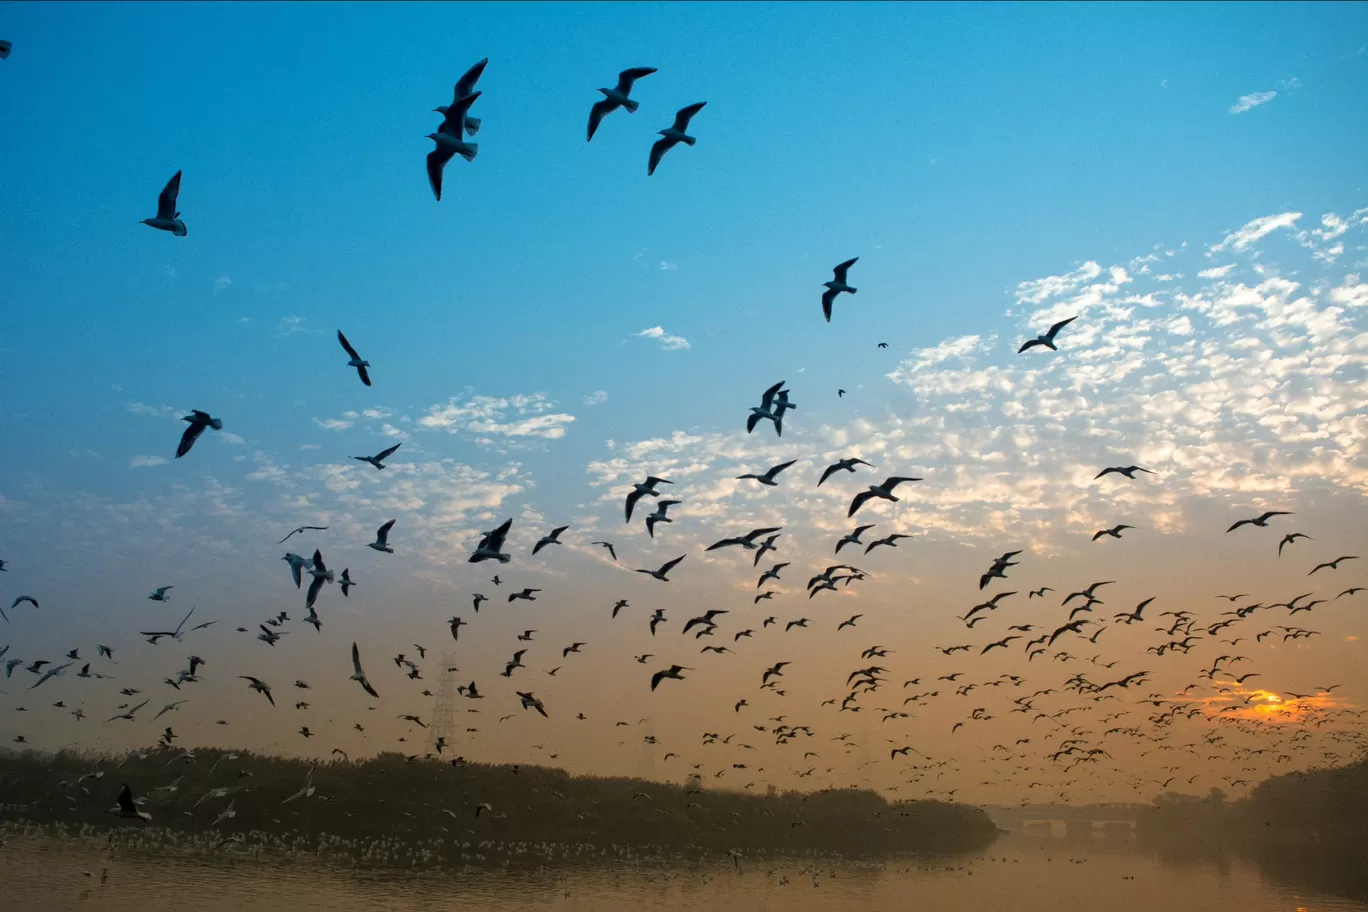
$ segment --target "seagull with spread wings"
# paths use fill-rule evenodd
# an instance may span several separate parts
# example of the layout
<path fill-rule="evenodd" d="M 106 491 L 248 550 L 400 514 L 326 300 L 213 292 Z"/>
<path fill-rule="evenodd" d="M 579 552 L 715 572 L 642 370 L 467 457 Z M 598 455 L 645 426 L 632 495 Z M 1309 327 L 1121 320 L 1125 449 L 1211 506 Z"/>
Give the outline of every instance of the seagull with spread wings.
<path fill-rule="evenodd" d="M 350 359 L 347 366 L 355 368 L 363 384 L 368 387 L 372 385 L 368 372 L 369 362 L 362 359 L 343 333 L 338 329 L 337 336 L 338 340 Z"/>
<path fill-rule="evenodd" d="M 176 451 L 176 458 L 180 458 L 189 453 L 194 444 L 207 427 L 211 427 L 217 431 L 222 430 L 223 424 L 221 419 L 214 418 L 207 413 L 200 410 L 192 410 L 191 415 L 182 417 L 183 421 L 189 422 L 189 427 L 184 431 Z"/>
<path fill-rule="evenodd" d="M 858 261 L 859 257 L 853 257 L 839 264 L 833 268 L 834 279 L 824 283 L 826 290 L 822 296 L 822 308 L 826 322 L 830 322 L 832 313 L 833 302 L 838 295 L 843 292 L 855 294 L 858 289 L 847 284 L 847 278 L 848 270 Z"/>
<path fill-rule="evenodd" d="M 354 671 L 349 680 L 357 681 L 371 697 L 379 699 L 379 695 L 369 681 L 362 667 L 359 655 L 358 643 L 353 642 L 351 654 Z M 455 634 L 456 625 L 453 623 L 453 639 Z"/>
<path fill-rule="evenodd" d="M 640 103 L 628 97 L 636 80 L 657 72 L 655 67 L 633 67 L 620 72 L 616 86 L 612 88 L 601 88 L 597 90 L 606 97 L 593 105 L 589 116 L 587 132 L 587 141 L 591 141 L 603 118 L 608 114 L 620 108 L 625 108 L 630 114 L 638 110 Z"/>
<path fill-rule="evenodd" d="M 879 498 L 894 502 L 900 500 L 892 492 L 900 484 L 906 482 L 918 482 L 924 479 L 912 477 L 891 476 L 879 485 L 871 485 L 867 490 L 856 495 L 852 500 L 847 517 L 851 517 L 872 498 Z"/>
<path fill-rule="evenodd" d="M 402 441 L 388 448 L 373 456 L 350 457 L 354 460 L 365 462 L 372 465 L 378 470 L 382 470 L 386 468 L 384 461 L 402 446 Z"/>
<path fill-rule="evenodd" d="M 1034 347 L 1042 346 L 1054 351 L 1058 351 L 1054 341 L 1057 334 L 1065 327 L 1078 318 L 1075 316 L 1058 322 L 1052 325 L 1047 332 L 1024 343 L 1018 350 L 1018 355 Z"/>
<path fill-rule="evenodd" d="M 664 154 L 676 145 L 682 142 L 690 146 L 696 145 L 696 138 L 687 134 L 687 130 L 692 119 L 707 103 L 700 102 L 688 106 L 679 110 L 671 127 L 657 132 L 662 138 L 654 143 L 650 153 L 648 165 L 648 176 L 653 175 Z"/>
<path fill-rule="evenodd" d="M 186 226 L 180 218 L 180 213 L 177 209 L 178 196 L 183 172 L 177 171 L 165 186 L 159 195 L 157 213 L 155 217 L 141 220 L 142 223 L 160 230 L 168 231 L 179 237 L 184 237 L 187 233 Z"/>

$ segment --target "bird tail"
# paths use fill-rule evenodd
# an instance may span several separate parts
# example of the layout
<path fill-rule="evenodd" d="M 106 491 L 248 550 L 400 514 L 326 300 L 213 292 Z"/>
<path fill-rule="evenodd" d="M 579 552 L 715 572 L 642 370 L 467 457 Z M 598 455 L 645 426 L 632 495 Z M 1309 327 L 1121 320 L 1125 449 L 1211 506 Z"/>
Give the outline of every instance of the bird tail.
<path fill-rule="evenodd" d="M 639 106 L 639 101 L 628 99 L 623 102 L 623 106 L 629 113 L 638 111 Z"/>
<path fill-rule="evenodd" d="M 482 122 L 480 118 L 467 117 L 464 122 L 464 126 L 467 132 L 472 136 L 478 133 Z"/>
<path fill-rule="evenodd" d="M 472 143 L 466 143 L 458 150 L 460 155 L 467 161 L 473 161 L 476 157 L 478 150 L 478 144 Z"/>
<path fill-rule="evenodd" d="M 857 293 L 858 289 L 853 287 L 849 287 L 845 290 L 847 291 L 852 294 L 853 294 Z"/>
<path fill-rule="evenodd" d="M 684 135 L 681 141 L 690 146 L 696 145 L 696 138 L 690 136 Z"/>
<path fill-rule="evenodd" d="M 214 419 L 210 422 L 212 427 L 216 430 L 222 430 L 223 424 L 222 419 Z"/>

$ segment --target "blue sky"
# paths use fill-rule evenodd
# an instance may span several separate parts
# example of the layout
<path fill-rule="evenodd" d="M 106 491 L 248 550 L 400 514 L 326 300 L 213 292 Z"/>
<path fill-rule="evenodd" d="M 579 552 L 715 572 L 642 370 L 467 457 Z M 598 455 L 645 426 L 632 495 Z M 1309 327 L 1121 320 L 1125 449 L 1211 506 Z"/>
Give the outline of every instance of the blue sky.
<path fill-rule="evenodd" d="M 810 497 L 818 461 L 858 449 L 885 474 L 927 474 L 926 500 L 880 516 L 925 538 L 926 556 L 886 566 L 860 608 L 874 617 L 918 586 L 948 599 L 946 576 L 1029 538 L 1043 559 L 1084 561 L 1067 536 L 1129 509 L 1172 538 L 1134 545 L 1149 560 L 1136 582 L 1200 572 L 1198 526 L 1283 500 L 1363 547 L 1351 518 L 1365 491 L 1363 293 L 1368 53 L 1368 6 L 1361 4 L 882 4 L 10 5 L 0 23 L 15 52 L 0 67 L 0 178 L 5 185 L 0 322 L 1 557 L 11 563 L 0 596 L 53 594 L 14 651 L 31 659 L 92 628 L 157 617 L 144 592 L 164 583 L 226 627 L 256 625 L 265 609 L 303 613 L 274 543 L 290 527 L 324 518 L 332 535 L 313 541 L 363 579 L 330 643 L 305 659 L 323 680 L 352 637 L 381 639 L 388 623 L 433 640 L 488 575 L 462 562 L 476 532 L 511 514 L 523 549 L 546 527 L 571 521 L 576 548 L 513 576 L 563 594 L 566 636 L 589 605 L 658 594 L 618 577 L 584 541 L 611 534 L 642 567 L 689 550 L 695 570 L 671 617 L 702 599 L 737 598 L 740 562 L 703 563 L 697 544 L 772 519 L 784 521 L 804 571 L 847 524 L 841 503 Z M 443 202 L 432 200 L 422 162 L 455 78 L 482 56 L 480 157 L 448 165 Z M 679 536 L 655 544 L 617 517 L 623 486 L 655 465 L 681 473 Z M 1081 479 L 1110 460 L 1152 459 L 1172 483 L 1163 496 L 1047 489 L 1048 479 Z M 588 108 L 623 67 L 658 66 L 633 92 L 642 109 L 609 115 L 591 144 L 582 139 Z M 742 432 L 746 409 L 782 377 L 799 403 L 782 441 Z M 807 493 L 737 491 L 727 478 L 799 455 Z M 679 107 L 706 99 L 692 135 L 647 178 L 648 148 Z M 185 239 L 143 227 L 168 176 L 180 169 Z M 1024 334 L 1084 311 L 1057 359 L 1012 354 Z M 170 459 L 186 409 L 203 408 L 226 421 L 184 460 Z M 488 622 L 485 678 L 512 652 L 510 631 L 549 622 L 511 614 Z M 860 256 L 830 325 L 820 320 L 820 284 L 847 257 Z M 340 327 L 373 364 L 374 388 L 359 386 L 332 334 Z M 358 545 L 393 516 L 400 553 L 386 566 Z M 345 459 L 405 441 L 386 474 Z M 1261 560 L 1221 552 L 1221 573 L 1264 572 Z M 849 658 L 814 643 L 812 662 L 842 668 Z M 239 701 L 226 666 L 209 699 Z M 54 721 L 44 745 L 90 737 Z M 285 731 L 254 734 L 275 749 L 298 750 Z M 513 735 L 487 748 L 491 757 L 521 757 Z M 585 755 L 580 768 L 614 769 L 609 757 Z M 919 634 L 890 617 L 887 637 Z M 585 680 L 576 695 L 612 702 Z M 812 610 L 792 581 L 793 611 Z"/>

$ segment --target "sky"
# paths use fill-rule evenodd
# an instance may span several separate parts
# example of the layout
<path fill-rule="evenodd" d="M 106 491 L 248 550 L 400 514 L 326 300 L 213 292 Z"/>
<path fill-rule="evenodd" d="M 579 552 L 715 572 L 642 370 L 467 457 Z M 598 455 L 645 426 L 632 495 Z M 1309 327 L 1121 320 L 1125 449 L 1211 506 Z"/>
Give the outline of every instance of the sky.
<path fill-rule="evenodd" d="M 170 721 L 182 745 L 221 744 L 292 754 L 422 752 L 429 735 L 397 716 L 433 717 L 444 658 L 487 697 L 457 701 L 452 751 L 477 759 L 681 780 L 691 763 L 729 771 L 720 787 L 857 785 L 994 802 L 1036 797 L 1149 800 L 1171 763 L 1155 751 L 1222 736 L 1221 761 L 1187 760 L 1193 790 L 1353 755 L 1368 687 L 1363 631 L 1368 594 L 1335 595 L 1368 579 L 1368 286 L 1359 280 L 1368 262 L 1368 7 L 1363 4 L 511 4 L 19 4 L 2 8 L 1 176 L 0 315 L 0 606 L 31 594 L 0 629 L 11 658 L 82 661 L 32 694 L 23 666 L 0 684 L 0 743 L 117 749 L 150 744 Z M 434 201 L 422 163 L 456 78 L 483 57 L 477 159 L 448 164 L 442 202 Z M 981 657 L 1015 622 L 1052 630 L 1067 618 L 1061 596 L 1103 579 L 1102 639 L 1073 636 L 1029 661 L 1020 641 Z M 357 583 L 347 598 L 325 586 L 314 631 L 281 554 L 317 549 Z M 1087 742 L 1114 755 L 1084 776 L 1048 759 L 1076 720 L 1011 713 L 1016 698 L 1046 688 L 1035 707 L 1047 715 L 1083 703 Z M 1145 652 L 1169 640 L 1151 624 L 1111 620 L 1153 595 L 1152 611 L 1191 611 L 1201 641 L 1187 654 Z M 623 524 L 623 494 L 648 473 L 671 479 L 672 525 Z M 632 90 L 641 110 L 612 112 L 586 144 L 587 110 L 624 67 L 658 67 Z M 781 436 L 743 424 L 765 388 L 784 379 L 795 403 Z M 690 135 L 647 177 L 649 146 L 679 108 L 704 100 Z M 1329 601 L 1308 613 L 1262 608 L 1233 631 L 1204 632 L 1235 604 L 1284 602 L 1308 590 Z M 752 568 L 748 552 L 702 550 L 721 537 L 782 525 L 779 549 Z M 179 169 L 184 238 L 138 224 Z M 1098 684 L 1144 669 L 1151 679 L 1102 704 L 1062 689 L 1071 674 Z M 511 564 L 468 563 L 481 532 L 512 516 Z M 913 536 L 894 549 L 830 550 L 859 521 Z M 847 519 L 852 495 L 892 474 L 924 479 Z M 846 559 L 867 578 L 808 600 L 802 582 Z M 1196 678 L 1237 634 L 1246 684 Z M 849 672 L 878 662 L 889 681 L 841 713 Z M 824 323 L 819 299 L 834 265 L 857 255 L 851 285 Z M 222 418 L 183 460 L 173 455 L 190 408 Z M 137 633 L 174 624 L 190 607 L 213 627 L 153 646 Z M 1188 698 L 1217 720 L 1147 721 L 1192 682 Z M 712 640 L 679 635 L 684 621 L 710 608 L 726 610 Z M 334 335 L 341 328 L 370 363 L 374 386 L 362 387 Z M 1070 316 L 1056 351 L 1015 352 L 1021 341 Z M 1006 550 L 1023 551 L 1008 577 L 979 592 L 978 575 Z M 103 681 L 73 676 L 100 642 L 116 649 Z M 1018 591 L 972 631 L 958 617 L 997 591 Z M 789 561 L 770 601 L 752 604 L 760 569 Z M 136 722 L 111 722 L 127 687 L 151 700 Z M 200 683 L 165 686 L 191 652 L 207 660 Z M 815 486 L 823 467 L 846 455 L 875 464 Z M 381 700 L 348 681 L 354 640 Z M 796 458 L 775 489 L 734 480 Z M 631 572 L 687 553 L 668 584 Z M 252 636 L 281 610 L 290 615 L 274 648 Z M 1293 746 L 1282 766 L 1242 753 L 1268 743 Z M 785 695 L 758 688 L 763 669 L 783 660 Z M 1319 631 L 1291 641 L 1253 636 L 1278 623 Z M 403 442 L 382 472 L 351 459 Z M 1101 467 L 1134 463 L 1155 474 L 1094 480 Z M 650 674 L 677 662 L 693 670 L 651 692 Z M 1224 529 L 1267 510 L 1292 511 L 1263 528 Z M 777 746 L 774 725 L 807 725 L 816 734 Z M 541 534 L 568 523 L 562 546 L 529 554 Z M 1312 744 L 1285 732 L 1330 713 Z M 364 547 L 390 518 L 392 555 Z M 514 690 L 540 696 L 550 718 L 523 711 Z M 523 646 L 527 667 L 505 681 L 502 665 Z M 238 674 L 270 682 L 275 711 Z M 1119 540 L 1091 538 L 1117 522 L 1136 526 Z M 397 653 L 419 662 L 422 681 L 405 678 Z M 541 589 L 536 602 L 505 601 L 523 586 Z M 670 618 L 653 637 L 646 621 L 657 607 Z M 1364 554 L 1309 578 L 1315 563 Z M 328 526 L 277 545 L 298 524 Z M 1281 534 L 1309 535 L 1277 554 Z M 470 622 L 453 644 L 448 618 Z M 924 756 L 887 758 L 902 743 Z"/>

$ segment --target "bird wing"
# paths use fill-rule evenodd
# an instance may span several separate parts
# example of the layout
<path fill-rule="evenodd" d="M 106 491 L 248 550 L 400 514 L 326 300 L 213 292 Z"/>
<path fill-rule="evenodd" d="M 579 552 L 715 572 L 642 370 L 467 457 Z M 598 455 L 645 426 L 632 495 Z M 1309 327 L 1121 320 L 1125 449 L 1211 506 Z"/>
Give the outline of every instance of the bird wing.
<path fill-rule="evenodd" d="M 682 561 L 687 555 L 681 555 L 681 556 L 665 563 L 660 569 L 660 573 L 663 575 L 667 574 L 670 570 Z"/>
<path fill-rule="evenodd" d="M 458 81 L 455 86 L 453 98 L 453 103 L 457 103 L 466 96 L 471 95 L 488 62 L 488 58 L 484 58 L 472 66 Z"/>
<path fill-rule="evenodd" d="M 666 675 L 666 671 L 658 671 L 652 675 L 651 684 L 651 689 L 654 691 L 659 683 Z"/>
<path fill-rule="evenodd" d="M 853 497 L 848 513 L 848 517 L 852 517 L 868 500 L 874 496 L 872 491 L 863 491 Z"/>
<path fill-rule="evenodd" d="M 445 113 L 444 120 L 437 132 L 448 134 L 462 140 L 464 133 L 466 116 L 471 106 L 479 98 L 482 93 L 474 92 L 453 102 Z"/>
<path fill-rule="evenodd" d="M 771 467 L 765 474 L 765 476 L 772 480 L 779 474 L 796 463 L 796 459 Z"/>
<path fill-rule="evenodd" d="M 768 388 L 762 395 L 761 409 L 769 411 L 774 398 L 784 386 L 784 381 L 781 381 Z"/>
<path fill-rule="evenodd" d="M 341 330 L 337 332 L 338 341 L 351 358 L 357 360 L 362 360 L 354 348 L 349 342 Z"/>
<path fill-rule="evenodd" d="M 486 547 L 492 550 L 498 550 L 503 547 L 506 536 L 511 527 L 512 519 L 510 518 L 494 530 L 487 538 Z M 388 527 L 393 525 L 393 519 L 383 528 L 387 531 Z"/>
<path fill-rule="evenodd" d="M 835 280 L 842 284 L 846 284 L 848 269 L 857 262 L 858 257 L 854 257 L 834 267 L 833 271 Z"/>
<path fill-rule="evenodd" d="M 706 104 L 706 102 L 699 102 L 681 109 L 677 112 L 673 126 L 674 130 L 682 133 L 687 129 L 691 120 Z"/>
<path fill-rule="evenodd" d="M 436 199 L 440 201 L 442 188 L 443 170 L 448 161 L 454 156 L 455 152 L 448 147 L 439 145 L 426 156 L 426 167 L 430 185 Z"/>
<path fill-rule="evenodd" d="M 176 454 L 176 458 L 180 458 L 187 454 L 191 449 L 204 430 L 207 425 L 196 422 L 191 422 L 184 432 L 177 448 Z"/>
<path fill-rule="evenodd" d="M 368 368 L 365 366 L 357 366 L 356 369 L 360 378 L 364 385 L 368 387 L 372 385 L 368 372 Z"/>
<path fill-rule="evenodd" d="M 315 576 L 312 580 L 306 596 L 306 610 L 313 607 L 325 581 L 325 577 L 321 576 Z"/>
<path fill-rule="evenodd" d="M 401 443 L 397 443 L 393 446 L 386 449 L 381 452 L 374 457 L 376 461 L 382 461 L 384 460 L 393 454 L 402 446 L 402 441 Z"/>
<path fill-rule="evenodd" d="M 1066 326 L 1078 318 L 1076 316 L 1058 322 L 1052 325 L 1044 337 L 1052 342 L 1059 331 Z"/>
<path fill-rule="evenodd" d="M 377 543 L 382 544 L 387 544 L 388 535 L 396 520 L 392 519 L 381 526 L 377 531 Z"/>
<path fill-rule="evenodd" d="M 1018 354 L 1023 353 L 1033 347 L 1038 346 L 1042 346 L 1045 344 L 1039 339 L 1031 339 L 1024 343 L 1018 350 Z"/>
<path fill-rule="evenodd" d="M 822 296 L 822 308 L 826 321 L 830 322 L 832 311 L 832 305 L 837 293 L 834 289 L 828 289 Z"/>
<path fill-rule="evenodd" d="M 177 171 L 164 187 L 159 196 L 157 219 L 174 220 L 178 214 L 176 209 L 182 174 L 181 170 Z"/>
<path fill-rule="evenodd" d="M 652 175 L 666 151 L 675 144 L 675 140 L 668 137 L 663 137 L 654 143 L 651 149 L 648 165 L 648 176 Z"/>
<path fill-rule="evenodd" d="M 626 95 L 630 92 L 636 80 L 657 72 L 655 67 L 637 67 L 626 69 L 620 73 L 616 89 L 619 93 Z"/>
<path fill-rule="evenodd" d="M 840 463 L 828 466 L 823 472 L 819 479 L 818 486 L 819 486 L 835 472 L 841 469 Z"/>
<path fill-rule="evenodd" d="M 613 102 L 605 98 L 595 103 L 591 108 L 587 130 L 587 141 L 591 141 L 603 117 L 615 110 L 617 105 Z"/>

